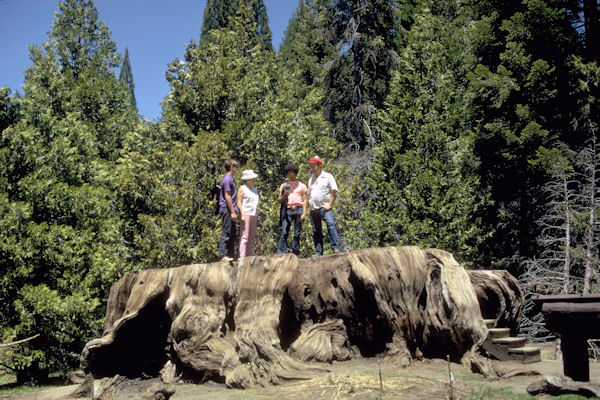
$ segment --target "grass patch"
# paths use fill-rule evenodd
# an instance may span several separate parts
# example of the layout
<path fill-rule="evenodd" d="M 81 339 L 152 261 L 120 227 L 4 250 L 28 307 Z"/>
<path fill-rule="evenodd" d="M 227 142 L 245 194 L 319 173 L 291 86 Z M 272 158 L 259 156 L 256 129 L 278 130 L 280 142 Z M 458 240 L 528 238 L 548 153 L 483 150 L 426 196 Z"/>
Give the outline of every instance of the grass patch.
<path fill-rule="evenodd" d="M 58 387 L 63 386 L 65 382 L 63 375 L 57 375 L 49 378 L 48 382 L 38 385 L 29 384 L 19 385 L 17 384 L 15 375 L 9 374 L 0 374 L 0 399 L 4 396 L 12 396 L 26 394 L 48 389 L 52 389 Z"/>

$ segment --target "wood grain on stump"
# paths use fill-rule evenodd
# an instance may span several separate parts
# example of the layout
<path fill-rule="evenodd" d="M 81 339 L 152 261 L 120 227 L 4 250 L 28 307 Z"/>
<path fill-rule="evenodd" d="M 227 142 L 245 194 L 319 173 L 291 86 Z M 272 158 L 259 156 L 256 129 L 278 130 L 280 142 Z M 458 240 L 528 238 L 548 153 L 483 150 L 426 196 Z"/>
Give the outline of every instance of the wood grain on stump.
<path fill-rule="evenodd" d="M 494 375 L 490 363 L 476 352 L 488 333 L 483 320 L 477 295 L 468 273 L 446 251 L 406 246 L 370 249 L 309 259 L 300 259 L 291 254 L 250 257 L 234 262 L 189 265 L 171 269 L 147 270 L 124 276 L 110 291 L 104 336 L 87 343 L 82 355 L 83 368 L 97 377 L 120 375 L 129 377 L 158 376 L 165 365 L 175 365 L 178 372 L 199 380 L 208 378 L 224 382 L 230 387 L 246 388 L 250 386 L 276 384 L 285 380 L 306 378 L 323 371 L 321 367 L 308 361 L 328 362 L 383 354 L 404 365 L 414 358 L 451 358 L 487 375 Z M 505 278 L 495 275 L 489 278 L 492 286 Z"/>

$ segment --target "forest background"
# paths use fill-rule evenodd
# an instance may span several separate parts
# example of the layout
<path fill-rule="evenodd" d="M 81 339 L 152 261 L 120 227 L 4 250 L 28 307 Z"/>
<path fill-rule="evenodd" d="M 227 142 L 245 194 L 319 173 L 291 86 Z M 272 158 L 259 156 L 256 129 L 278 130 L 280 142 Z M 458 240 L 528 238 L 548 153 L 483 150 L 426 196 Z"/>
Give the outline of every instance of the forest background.
<path fill-rule="evenodd" d="M 300 165 L 299 180 L 308 181 L 307 159 L 317 154 L 325 161 L 324 169 L 335 175 L 340 189 L 334 210 L 345 250 L 406 244 L 447 249 L 467 268 L 502 268 L 520 278 L 527 294 L 598 292 L 599 242 L 597 214 L 600 201 L 600 144 L 598 140 L 600 68 L 600 13 L 598 0 L 524 0 L 518 3 L 494 0 L 300 0 L 278 51 L 274 50 L 263 0 L 208 0 L 199 38 L 188 45 L 183 59 L 174 59 L 165 73 L 171 89 L 163 101 L 161 117 L 154 123 L 139 117 L 134 92 L 134 76 L 127 52 L 120 55 L 92 0 L 61 0 L 47 42 L 30 48 L 31 66 L 26 70 L 23 95 L 0 88 L 0 340 L 5 343 L 40 333 L 40 338 L 0 354 L 0 367 L 16 375 L 19 382 L 44 379 L 49 373 L 76 368 L 83 344 L 102 333 L 106 298 L 111 285 L 126 272 L 216 261 L 220 229 L 215 192 L 226 159 L 233 158 L 259 174 L 260 210 L 256 254 L 274 254 L 280 231 L 277 189 L 284 179 L 283 168 L 289 161 Z M 310 224 L 304 223 L 301 256 L 313 253 Z M 542 338 L 534 315 L 524 323 L 524 333 Z"/>

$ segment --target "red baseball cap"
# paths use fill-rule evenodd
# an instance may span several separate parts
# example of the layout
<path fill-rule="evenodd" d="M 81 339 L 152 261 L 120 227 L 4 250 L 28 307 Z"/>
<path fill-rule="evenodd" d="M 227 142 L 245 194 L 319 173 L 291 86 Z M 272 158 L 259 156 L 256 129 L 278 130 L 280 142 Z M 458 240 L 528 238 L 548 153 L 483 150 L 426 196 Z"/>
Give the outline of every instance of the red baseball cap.
<path fill-rule="evenodd" d="M 321 165 L 322 165 L 322 161 L 318 156 L 314 156 L 316 157 L 312 157 L 309 161 L 309 164 L 314 163 Z"/>

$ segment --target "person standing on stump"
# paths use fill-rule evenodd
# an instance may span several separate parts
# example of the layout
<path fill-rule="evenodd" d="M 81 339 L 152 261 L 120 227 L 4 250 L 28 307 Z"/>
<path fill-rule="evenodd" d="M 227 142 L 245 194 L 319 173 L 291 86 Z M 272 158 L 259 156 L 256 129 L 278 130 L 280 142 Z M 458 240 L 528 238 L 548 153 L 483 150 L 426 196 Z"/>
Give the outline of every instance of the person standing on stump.
<path fill-rule="evenodd" d="M 281 213 L 281 227 L 282 229 L 277 251 L 278 255 L 286 252 L 288 247 L 287 242 L 288 236 L 292 223 L 294 224 L 294 234 L 291 248 L 293 253 L 299 257 L 300 251 L 300 238 L 302 223 L 306 219 L 307 205 L 307 198 L 306 200 L 307 187 L 296 178 L 299 170 L 298 166 L 294 164 L 288 164 L 285 168 L 284 172 L 288 179 L 288 181 L 282 184 L 279 189 L 278 200 L 281 204 L 282 208 Z"/>
<path fill-rule="evenodd" d="M 237 171 L 238 165 L 237 161 L 231 159 L 226 161 L 224 165 L 226 173 L 221 182 L 219 197 L 219 211 L 222 221 L 222 227 L 221 236 L 219 244 L 219 258 L 223 261 L 230 261 L 234 259 L 234 248 L 237 236 L 237 230 L 236 223 L 238 218 L 237 214 L 239 210 L 236 203 L 237 189 L 233 177 L 234 173 Z"/>
<path fill-rule="evenodd" d="M 241 180 L 245 183 L 240 188 L 237 195 L 237 206 L 240 212 L 240 237 L 239 258 L 244 258 L 253 255 L 253 247 L 255 238 L 257 223 L 257 209 L 259 197 L 258 193 L 254 185 L 258 176 L 253 170 L 244 170 Z"/>
<path fill-rule="evenodd" d="M 319 256 L 323 254 L 323 244 L 322 219 L 326 223 L 330 244 L 334 253 L 340 253 L 340 244 L 332 208 L 337 196 L 338 188 L 334 177 L 329 173 L 323 171 L 321 159 L 315 156 L 309 160 L 309 165 L 312 175 L 308 183 L 310 214 L 313 230 L 313 237 L 315 245 L 315 256 Z"/>

